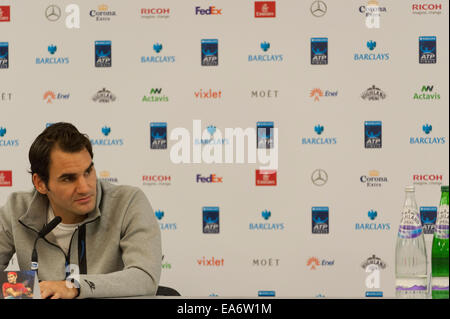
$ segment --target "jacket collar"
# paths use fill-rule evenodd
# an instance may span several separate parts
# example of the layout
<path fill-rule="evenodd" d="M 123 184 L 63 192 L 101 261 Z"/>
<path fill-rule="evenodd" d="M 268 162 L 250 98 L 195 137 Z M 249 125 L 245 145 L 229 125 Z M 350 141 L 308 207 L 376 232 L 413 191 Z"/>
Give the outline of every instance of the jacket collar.
<path fill-rule="evenodd" d="M 28 209 L 25 214 L 20 217 L 19 220 L 21 223 L 37 232 L 39 232 L 47 222 L 47 214 L 49 203 L 47 196 L 41 194 L 37 191 L 33 190 L 32 194 L 33 194 L 31 202 Z M 100 184 L 99 180 L 97 180 L 97 190 L 96 205 L 94 210 L 89 213 L 87 217 L 81 224 L 85 224 L 90 222 L 96 219 L 102 215 L 99 208 L 102 196 L 102 188 Z"/>

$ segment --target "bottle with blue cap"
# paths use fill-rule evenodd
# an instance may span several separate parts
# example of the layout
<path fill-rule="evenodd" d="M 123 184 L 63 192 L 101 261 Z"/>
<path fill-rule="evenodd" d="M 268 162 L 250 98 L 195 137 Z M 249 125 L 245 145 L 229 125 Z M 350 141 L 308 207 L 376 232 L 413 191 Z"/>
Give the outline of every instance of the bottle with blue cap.
<path fill-rule="evenodd" d="M 414 186 L 407 186 L 405 189 L 405 201 L 402 213 L 397 239 L 395 255 L 395 273 L 396 279 L 395 286 L 397 298 L 415 298 L 422 299 L 427 298 L 428 294 L 427 259 L 425 240 L 423 232 L 418 208 L 415 197 L 415 190 Z"/>

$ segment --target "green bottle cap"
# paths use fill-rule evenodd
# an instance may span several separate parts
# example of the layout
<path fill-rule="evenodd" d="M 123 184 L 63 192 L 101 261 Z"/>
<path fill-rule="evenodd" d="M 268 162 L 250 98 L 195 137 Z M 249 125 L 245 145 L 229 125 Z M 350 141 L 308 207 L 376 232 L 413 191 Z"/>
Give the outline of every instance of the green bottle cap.
<path fill-rule="evenodd" d="M 445 185 L 447 186 L 441 186 L 441 192 L 449 192 L 449 185 Z"/>

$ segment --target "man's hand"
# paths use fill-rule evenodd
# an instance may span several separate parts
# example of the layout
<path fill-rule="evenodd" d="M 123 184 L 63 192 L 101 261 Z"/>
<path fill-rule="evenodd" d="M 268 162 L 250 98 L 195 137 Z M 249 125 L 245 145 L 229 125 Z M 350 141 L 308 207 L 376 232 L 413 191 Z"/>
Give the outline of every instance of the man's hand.
<path fill-rule="evenodd" d="M 50 297 L 50 299 L 71 299 L 76 298 L 79 294 L 79 290 L 76 288 L 67 288 L 67 281 L 43 281 L 39 283 L 41 292 L 41 298 L 46 299 Z"/>

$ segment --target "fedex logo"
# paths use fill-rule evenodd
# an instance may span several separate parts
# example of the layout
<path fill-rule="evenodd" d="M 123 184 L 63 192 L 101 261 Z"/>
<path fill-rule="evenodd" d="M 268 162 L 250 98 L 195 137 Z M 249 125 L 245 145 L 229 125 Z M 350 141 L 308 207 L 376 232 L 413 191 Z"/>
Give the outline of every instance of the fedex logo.
<path fill-rule="evenodd" d="M 214 6 L 211 6 L 207 9 L 201 9 L 198 5 L 196 8 L 195 6 L 195 11 L 196 15 L 222 15 L 222 9 L 218 9 Z"/>
<path fill-rule="evenodd" d="M 203 177 L 199 174 L 197 174 L 196 177 L 196 182 L 199 183 L 199 182 L 204 183 L 223 183 L 223 177 L 219 177 L 214 174 L 212 174 L 208 177 Z"/>

